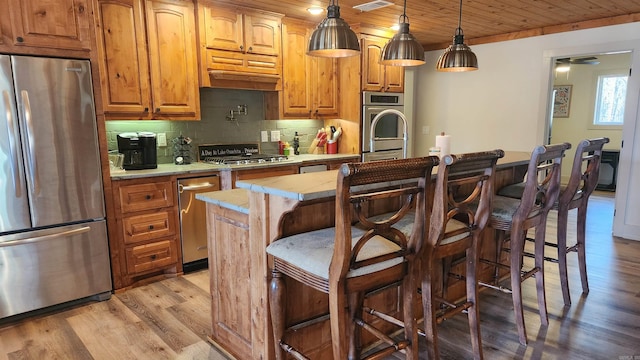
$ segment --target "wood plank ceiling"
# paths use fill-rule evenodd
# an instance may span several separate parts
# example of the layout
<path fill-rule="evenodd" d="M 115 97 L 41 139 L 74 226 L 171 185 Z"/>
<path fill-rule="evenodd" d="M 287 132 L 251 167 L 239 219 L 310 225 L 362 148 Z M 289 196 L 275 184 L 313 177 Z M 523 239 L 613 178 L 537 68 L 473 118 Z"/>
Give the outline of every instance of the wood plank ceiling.
<path fill-rule="evenodd" d="M 463 0 L 462 15 L 462 27 L 467 45 L 507 40 L 560 32 L 640 21 L 640 0 Z M 407 0 L 407 15 L 409 19 L 411 33 L 422 43 L 426 50 L 443 49 L 451 43 L 459 19 L 459 0 Z M 334 0 L 340 7 L 341 16 L 351 25 L 358 24 L 387 28 L 397 22 L 403 10 L 403 0 L 388 0 L 392 5 L 366 12 L 362 12 L 352 7 L 374 0 Z M 224 3 L 262 9 L 313 22 L 318 23 L 326 16 L 326 12 L 315 16 L 309 14 L 306 9 L 312 6 L 319 6 L 326 9 L 330 0 L 234 0 L 213 0 L 217 3 Z"/>

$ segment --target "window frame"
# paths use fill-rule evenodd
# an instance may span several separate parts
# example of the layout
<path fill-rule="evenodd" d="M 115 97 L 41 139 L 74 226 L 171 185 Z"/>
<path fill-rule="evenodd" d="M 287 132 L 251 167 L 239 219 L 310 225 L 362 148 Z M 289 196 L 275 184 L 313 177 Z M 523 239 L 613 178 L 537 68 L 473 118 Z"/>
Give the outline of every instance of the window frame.
<path fill-rule="evenodd" d="M 595 123 L 596 119 L 596 110 L 598 94 L 598 87 L 601 77 L 606 76 L 623 76 L 629 78 L 629 69 L 622 69 L 611 69 L 599 71 L 594 72 L 593 87 L 593 92 L 591 101 L 591 105 L 589 123 L 588 129 L 603 130 L 610 129 L 621 130 L 624 125 L 624 113 L 623 115 L 622 124 L 611 124 L 603 125 Z M 625 95 L 625 103 L 628 92 L 628 85 L 627 87 L 627 92 Z"/>

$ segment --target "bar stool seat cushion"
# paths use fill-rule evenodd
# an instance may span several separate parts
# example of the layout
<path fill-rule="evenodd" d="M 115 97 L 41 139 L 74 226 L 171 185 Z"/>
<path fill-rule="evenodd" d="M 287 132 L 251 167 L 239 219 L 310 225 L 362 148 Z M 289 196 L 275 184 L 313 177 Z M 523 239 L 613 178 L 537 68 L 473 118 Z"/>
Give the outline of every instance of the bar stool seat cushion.
<path fill-rule="evenodd" d="M 492 221 L 498 220 L 498 221 L 506 223 L 510 223 L 512 220 L 514 215 L 521 204 L 520 199 L 504 196 L 496 195 L 493 199 Z M 539 214 L 540 210 L 533 210 L 529 215 L 529 217 L 533 217 Z"/>
<path fill-rule="evenodd" d="M 335 227 L 322 229 L 298 234 L 282 238 L 270 244 L 266 249 L 267 253 L 318 277 L 328 280 L 330 263 L 334 252 Z M 399 246 L 380 236 L 375 236 L 366 243 L 358 254 L 357 261 L 361 261 L 401 250 Z M 372 273 L 398 265 L 403 261 L 399 257 L 389 260 L 351 270 L 347 275 L 351 278 Z M 409 215 L 402 218 L 395 226 L 399 230 L 405 234 L 410 235 L 413 224 L 413 216 Z M 462 222 L 453 219 L 448 222 L 447 232 L 469 227 Z M 356 225 L 351 227 L 353 246 L 358 239 L 364 235 L 364 230 Z M 451 243 L 469 236 L 469 232 L 462 233 L 443 239 L 441 244 Z M 386 214 L 371 217 L 372 221 L 390 217 Z"/>
<path fill-rule="evenodd" d="M 498 191 L 498 195 L 512 198 L 521 199 L 524 189 L 525 185 L 524 181 L 516 184 L 509 185 L 502 188 Z M 578 189 L 571 200 L 576 200 L 580 199 L 583 195 L 583 189 Z M 560 194 L 563 194 L 566 189 L 566 186 L 560 186 Z M 556 206 L 557 208 L 557 203 Z"/>

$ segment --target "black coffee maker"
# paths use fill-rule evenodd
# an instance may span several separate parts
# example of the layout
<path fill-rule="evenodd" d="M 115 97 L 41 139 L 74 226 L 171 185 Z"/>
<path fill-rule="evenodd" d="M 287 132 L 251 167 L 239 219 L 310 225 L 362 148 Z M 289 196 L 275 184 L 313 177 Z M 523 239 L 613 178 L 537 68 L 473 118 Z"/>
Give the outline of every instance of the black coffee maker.
<path fill-rule="evenodd" d="M 129 132 L 125 133 L 117 134 L 118 151 L 124 155 L 123 168 L 125 170 L 130 170 L 153 169 L 157 168 L 157 159 L 156 134 L 151 132 Z"/>

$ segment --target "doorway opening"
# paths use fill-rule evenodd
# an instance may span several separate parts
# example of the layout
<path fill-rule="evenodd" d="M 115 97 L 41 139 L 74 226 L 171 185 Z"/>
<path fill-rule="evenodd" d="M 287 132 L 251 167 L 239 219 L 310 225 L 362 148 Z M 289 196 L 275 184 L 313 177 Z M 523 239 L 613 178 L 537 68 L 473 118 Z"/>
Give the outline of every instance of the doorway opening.
<path fill-rule="evenodd" d="M 603 159 L 600 172 L 599 186 L 600 190 L 615 191 L 616 187 L 617 164 L 622 140 L 622 123 L 603 123 L 598 115 L 608 110 L 610 115 L 622 111 L 621 119 L 624 115 L 624 103 L 626 96 L 626 86 L 622 92 L 611 91 L 603 96 L 602 79 L 606 77 L 620 76 L 624 81 L 628 78 L 632 60 L 631 50 L 612 53 L 598 53 L 569 56 L 552 57 L 551 82 L 549 97 L 548 131 L 547 142 L 552 143 L 568 142 L 574 145 L 586 138 L 607 137 L 611 140 L 605 147 L 607 160 Z M 562 164 L 563 183 L 567 183 L 571 168 L 571 161 L 567 161 Z M 572 159 L 576 146 L 567 153 L 567 159 Z"/>

